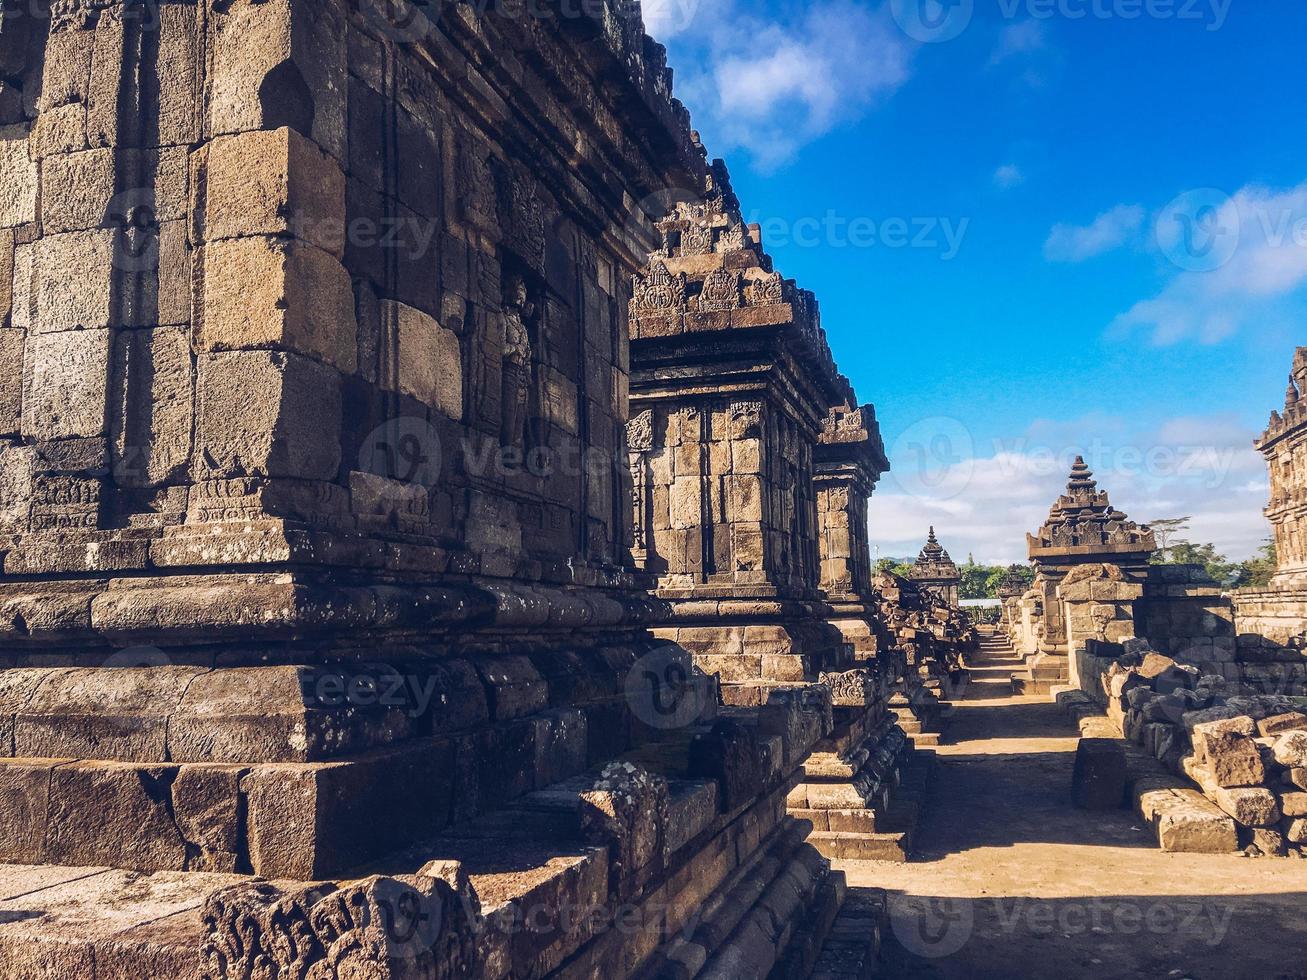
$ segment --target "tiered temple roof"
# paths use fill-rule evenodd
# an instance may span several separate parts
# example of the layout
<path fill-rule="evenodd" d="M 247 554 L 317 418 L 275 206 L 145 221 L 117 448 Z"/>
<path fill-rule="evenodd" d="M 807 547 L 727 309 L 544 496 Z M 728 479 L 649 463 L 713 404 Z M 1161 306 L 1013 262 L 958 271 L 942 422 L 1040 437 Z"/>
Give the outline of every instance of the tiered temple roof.
<path fill-rule="evenodd" d="M 1286 391 L 1283 413 L 1272 411 L 1267 428 L 1255 446 L 1264 453 L 1285 436 L 1307 424 L 1307 384 L 1307 347 L 1297 347 Z"/>
<path fill-rule="evenodd" d="M 1044 525 L 1034 535 L 1027 535 L 1030 559 L 1126 554 L 1146 554 L 1155 551 L 1157 546 L 1152 530 L 1129 519 L 1127 515 L 1112 506 L 1107 492 L 1099 489 L 1091 471 L 1082 457 L 1078 456 L 1071 470 L 1066 491 L 1054 504 Z"/>
<path fill-rule="evenodd" d="M 938 541 L 934 527 L 930 526 L 927 542 L 920 553 L 912 569 L 911 576 L 913 580 L 955 580 L 960 578 L 958 567 L 949 554 Z"/>

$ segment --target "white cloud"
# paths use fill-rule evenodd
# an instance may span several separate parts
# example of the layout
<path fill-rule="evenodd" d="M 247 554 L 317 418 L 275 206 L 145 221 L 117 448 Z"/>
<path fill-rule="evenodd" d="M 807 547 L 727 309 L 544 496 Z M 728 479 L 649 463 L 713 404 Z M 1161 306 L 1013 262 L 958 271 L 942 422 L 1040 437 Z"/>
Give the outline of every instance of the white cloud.
<path fill-rule="evenodd" d="M 700 8 L 693 31 L 683 31 L 673 39 L 671 60 L 678 68 L 677 94 L 686 102 L 717 155 L 741 148 L 751 153 L 761 170 L 775 169 L 792 159 L 803 146 L 846 122 L 856 120 L 874 104 L 897 90 L 909 77 L 910 51 L 905 38 L 895 30 L 884 8 L 873 9 L 850 0 L 821 0 L 790 19 L 765 19 L 739 8 L 729 0 Z M 664 0 L 673 5 L 692 0 Z"/>
<path fill-rule="evenodd" d="M 1005 27 L 1000 33 L 998 43 L 990 59 L 991 66 L 999 64 L 1015 56 L 1031 53 L 1045 49 L 1046 40 L 1043 22 L 1028 20 Z"/>
<path fill-rule="evenodd" d="M 1236 333 L 1245 324 L 1265 316 L 1274 302 L 1298 294 L 1307 284 L 1307 182 L 1294 188 L 1280 191 L 1248 185 L 1229 198 L 1214 192 L 1192 192 L 1176 200 L 1207 201 L 1201 207 L 1188 203 L 1168 206 L 1154 218 L 1154 240 L 1160 254 L 1168 261 L 1169 279 L 1155 296 L 1142 300 L 1112 321 L 1113 332 L 1123 334 L 1139 330 L 1150 331 L 1153 343 L 1166 346 L 1186 339 L 1214 344 Z"/>
<path fill-rule="evenodd" d="M 980 562 L 1007 563 L 1026 561 L 1026 533 L 1038 529 L 1065 484 L 1072 458 L 1084 454 L 1102 488 L 1109 491 L 1113 504 L 1140 522 L 1174 516 L 1192 516 L 1189 540 L 1213 543 L 1235 561 L 1250 556 L 1271 533 L 1262 513 L 1268 492 L 1263 459 L 1250 445 L 1255 434 L 1230 417 L 1219 415 L 1177 418 L 1147 430 L 1133 426 L 1125 419 L 1093 414 L 1080 419 L 1038 421 L 1019 437 L 977 449 L 976 456 L 955 460 L 951 473 L 933 483 L 946 489 L 940 494 L 912 479 L 912 461 L 891 449 L 892 469 L 873 496 L 870 513 L 872 541 L 883 557 L 911 557 L 921 548 L 928 526 L 934 525 L 944 545 L 959 562 L 971 552 Z"/>
<path fill-rule="evenodd" d="M 1002 189 L 1008 189 L 1024 183 L 1026 176 L 1017 164 L 1006 164 L 998 167 L 993 176 L 993 181 L 996 186 Z"/>
<path fill-rule="evenodd" d="M 1044 246 L 1044 255 L 1050 262 L 1080 262 L 1120 247 L 1133 239 L 1144 225 L 1145 211 L 1140 206 L 1120 205 L 1100 215 L 1088 226 L 1058 224 L 1052 230 Z"/>
<path fill-rule="evenodd" d="M 701 0 L 642 0 L 642 11 L 645 28 L 649 35 L 665 43 L 670 39 L 689 29 L 698 17 Z"/>

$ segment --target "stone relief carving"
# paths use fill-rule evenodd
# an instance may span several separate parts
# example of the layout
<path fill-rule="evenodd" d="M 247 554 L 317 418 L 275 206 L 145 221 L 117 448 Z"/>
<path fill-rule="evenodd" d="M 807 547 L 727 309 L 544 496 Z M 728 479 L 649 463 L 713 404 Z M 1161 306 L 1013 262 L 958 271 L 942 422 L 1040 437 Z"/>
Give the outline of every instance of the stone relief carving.
<path fill-rule="evenodd" d="M 501 373 L 501 444 L 508 446 L 520 446 L 524 437 L 524 430 L 532 383 L 532 349 L 528 324 L 535 314 L 535 307 L 530 298 L 526 283 L 520 275 L 510 275 L 505 281 L 505 302 L 502 314 L 503 334 Z"/>
<path fill-rule="evenodd" d="M 684 274 L 671 275 L 664 263 L 659 262 L 654 265 L 648 276 L 636 279 L 632 307 L 633 311 L 652 312 L 671 312 L 684 307 L 686 300 L 686 278 Z"/>
<path fill-rule="evenodd" d="M 700 312 L 724 312 L 740 307 L 739 274 L 722 268 L 710 272 L 705 278 L 698 304 Z"/>

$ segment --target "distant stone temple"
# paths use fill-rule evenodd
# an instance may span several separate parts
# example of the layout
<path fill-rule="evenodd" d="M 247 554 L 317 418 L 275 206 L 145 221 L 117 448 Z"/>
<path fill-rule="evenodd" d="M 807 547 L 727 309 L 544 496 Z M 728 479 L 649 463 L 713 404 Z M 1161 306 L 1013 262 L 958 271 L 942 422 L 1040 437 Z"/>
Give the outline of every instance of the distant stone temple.
<path fill-rule="evenodd" d="M 1001 628 L 1010 633 L 1017 629 L 1022 619 L 1021 599 L 1031 587 L 1022 565 L 1011 565 L 998 584 L 996 593 L 1001 605 Z"/>
<path fill-rule="evenodd" d="M 961 577 L 959 569 L 948 553 L 940 544 L 936 536 L 935 527 L 929 529 L 928 539 L 911 569 L 909 575 L 911 579 L 921 587 L 934 593 L 951 607 L 958 606 Z"/>
<path fill-rule="evenodd" d="M 1016 649 L 1037 651 L 1028 673 L 1013 678 L 1018 687 L 1031 693 L 1067 683 L 1072 677 L 1071 653 L 1084 638 L 1122 639 L 1133 635 L 1132 602 L 1141 596 L 1150 558 L 1157 548 L 1153 531 L 1132 521 L 1112 506 L 1107 491 L 1100 490 L 1083 458 L 1075 458 L 1065 491 L 1052 506 L 1048 519 L 1036 533 L 1027 535 L 1028 554 L 1036 572 L 1028 615 L 1022 622 Z"/>

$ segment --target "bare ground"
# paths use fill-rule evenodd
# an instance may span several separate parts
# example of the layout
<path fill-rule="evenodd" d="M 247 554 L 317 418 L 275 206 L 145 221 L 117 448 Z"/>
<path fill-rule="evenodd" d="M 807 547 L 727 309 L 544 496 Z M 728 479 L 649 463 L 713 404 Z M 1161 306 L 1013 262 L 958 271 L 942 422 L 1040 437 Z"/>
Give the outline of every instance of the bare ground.
<path fill-rule="evenodd" d="M 1069 790 L 1077 735 L 1074 726 L 1046 697 L 1011 697 L 1008 679 L 1018 660 L 991 660 L 974 669 L 964 699 L 956 704 L 919 828 L 917 858 L 913 863 L 837 862 L 852 885 L 887 889 L 891 914 L 882 954 L 885 976 L 929 978 L 1047 977 L 1060 978 L 1307 978 L 1307 860 L 1162 853 L 1138 817 L 1128 811 L 1086 812 L 1071 806 Z"/>

